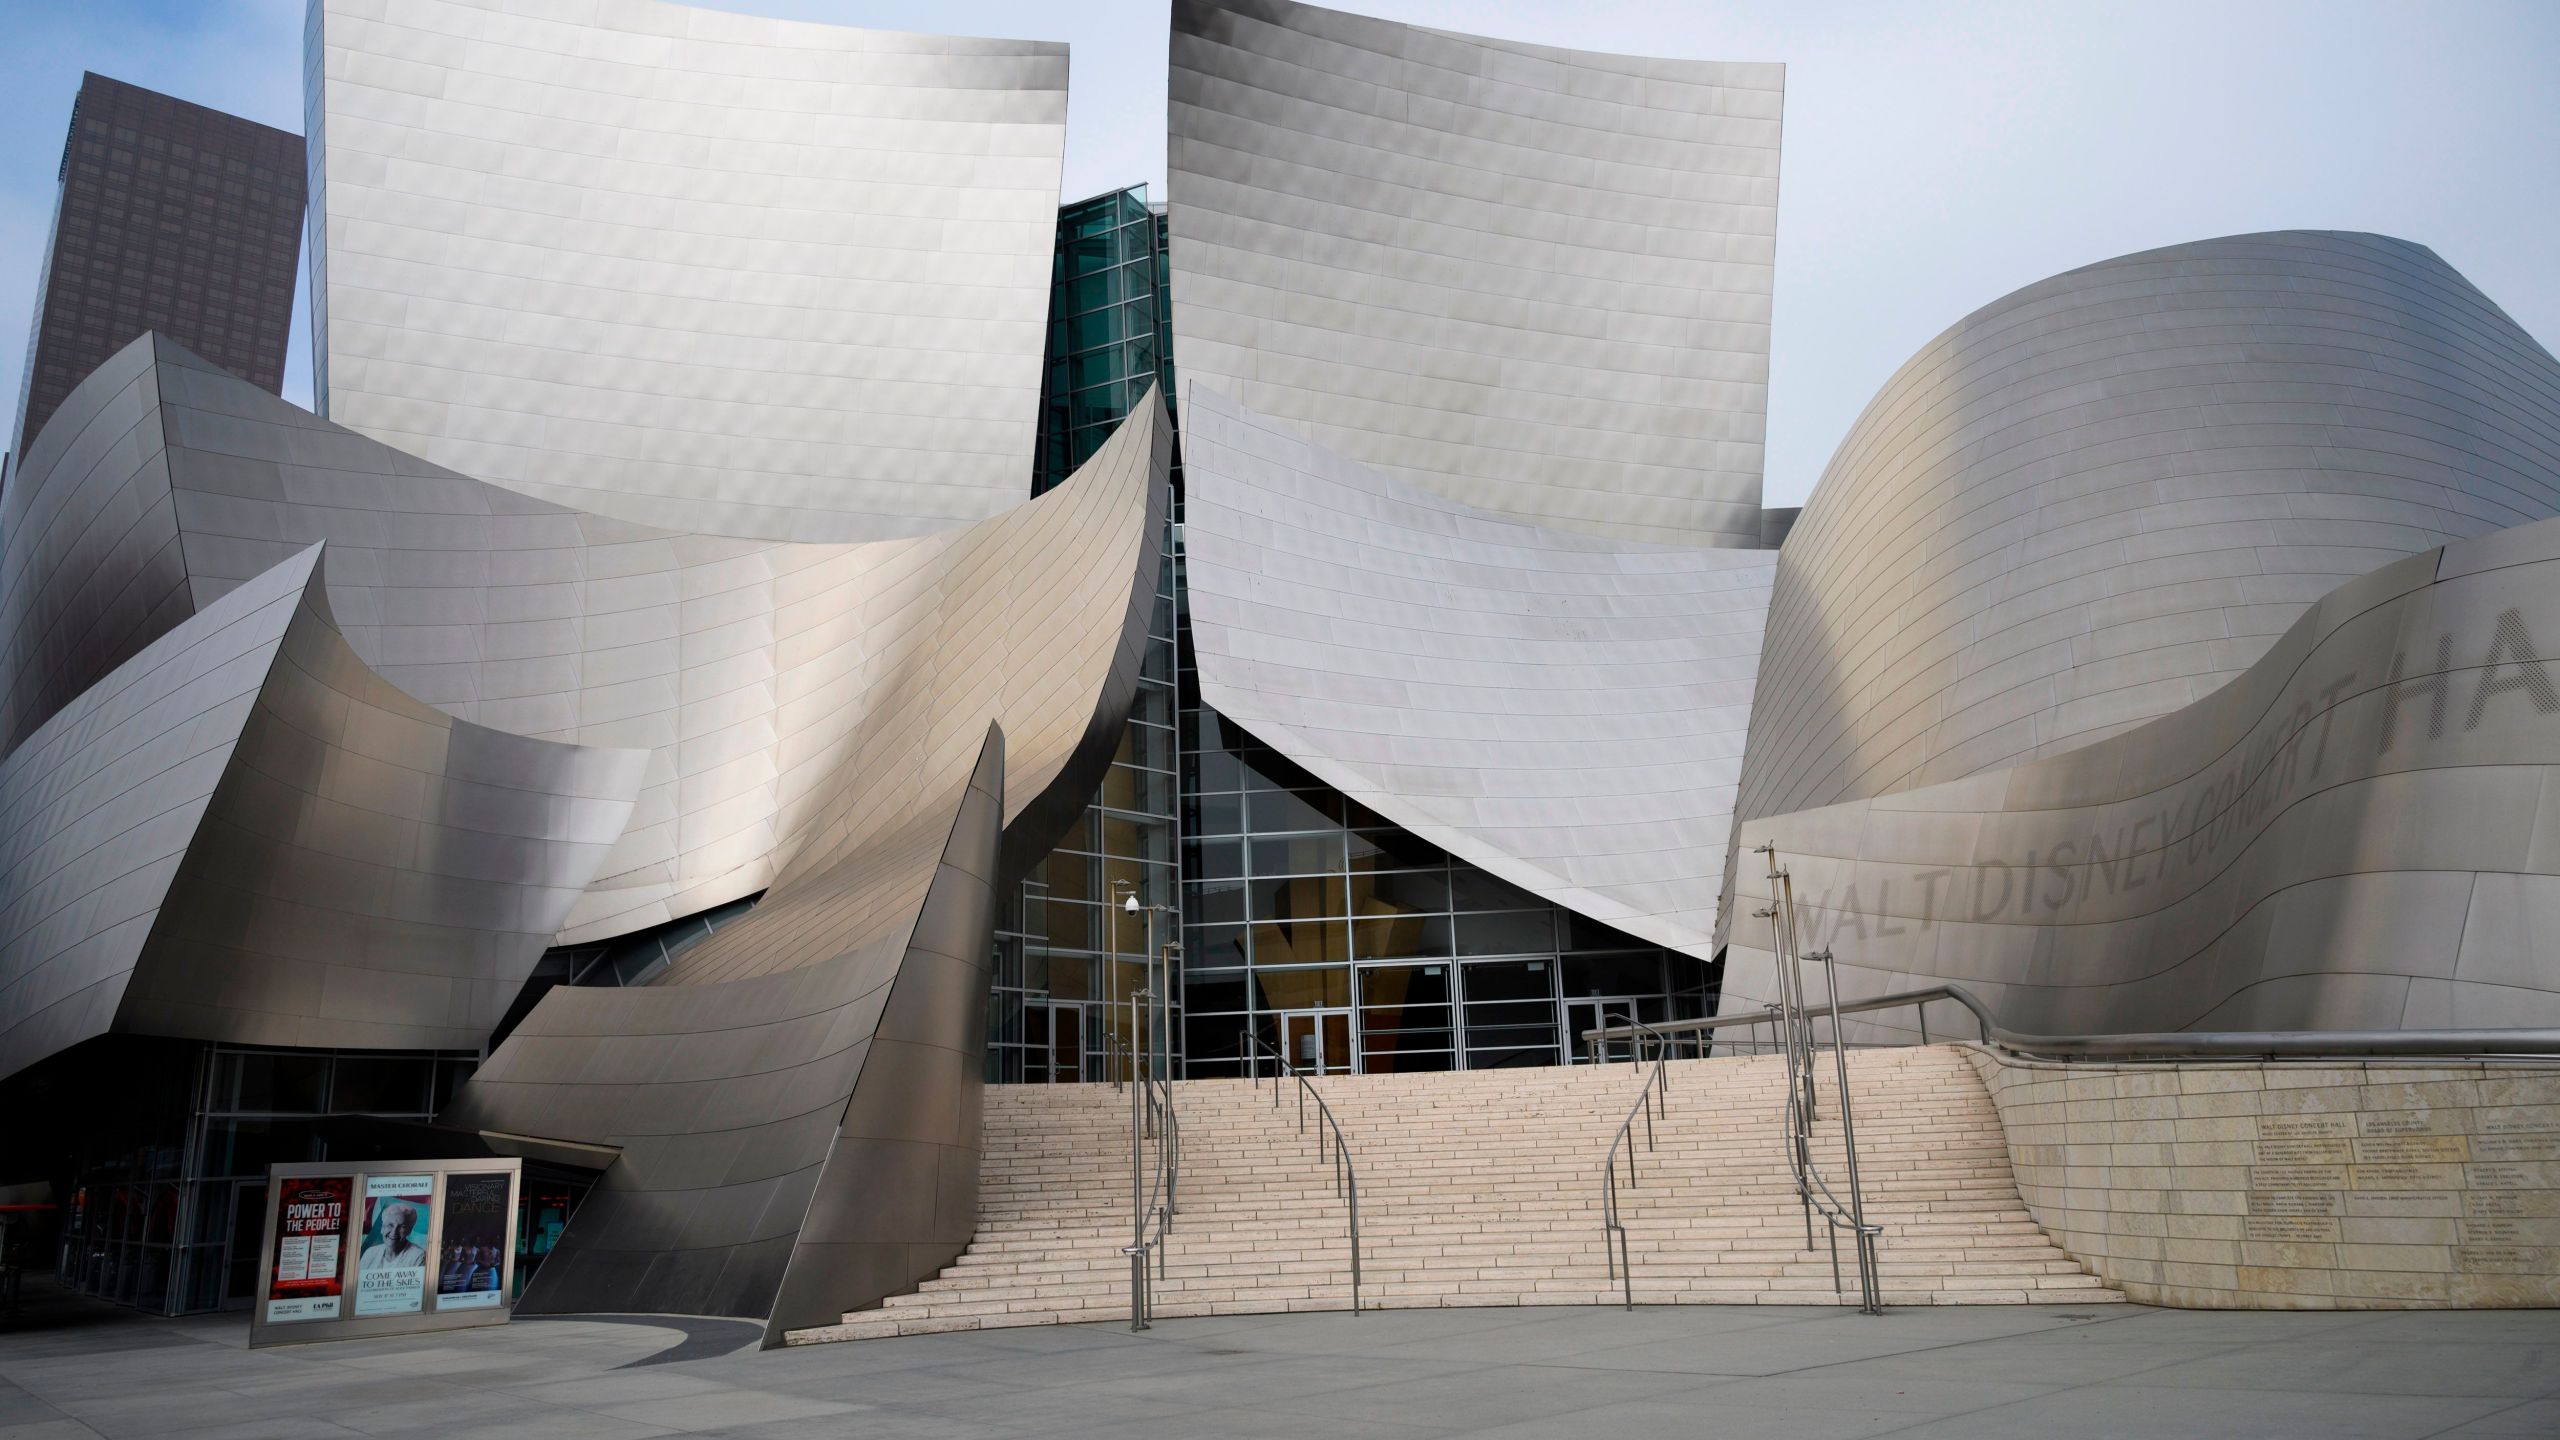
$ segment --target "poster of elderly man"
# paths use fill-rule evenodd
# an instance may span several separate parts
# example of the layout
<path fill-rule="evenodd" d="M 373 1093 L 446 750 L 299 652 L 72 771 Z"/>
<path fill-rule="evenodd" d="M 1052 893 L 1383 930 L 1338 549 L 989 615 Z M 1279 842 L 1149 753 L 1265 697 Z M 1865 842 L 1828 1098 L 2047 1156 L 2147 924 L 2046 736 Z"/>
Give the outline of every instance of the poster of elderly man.
<path fill-rule="evenodd" d="M 427 1271 L 427 1244 L 434 1180 L 429 1174 L 367 1176 L 365 1182 L 365 1227 L 358 1262 L 354 1315 L 363 1316 L 416 1313 L 422 1309 Z"/>

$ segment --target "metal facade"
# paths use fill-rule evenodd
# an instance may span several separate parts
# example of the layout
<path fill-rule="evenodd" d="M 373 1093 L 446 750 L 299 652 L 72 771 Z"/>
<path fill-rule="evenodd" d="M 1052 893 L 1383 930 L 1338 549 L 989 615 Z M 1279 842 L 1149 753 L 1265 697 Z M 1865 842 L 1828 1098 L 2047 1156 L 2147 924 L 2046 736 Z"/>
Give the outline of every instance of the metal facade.
<path fill-rule="evenodd" d="M 316 382 L 324 415 L 432 462 L 585 510 L 676 530 L 800 541 L 851 541 L 924 533 L 986 517 L 1019 502 L 1036 420 L 1066 106 L 1067 50 L 1058 44 L 916 35 L 764 19 L 640 0 L 527 8 L 484 0 L 314 0 L 307 44 Z"/>
<path fill-rule="evenodd" d="M 2560 709 L 2560 519 L 2462 541 L 2383 566 L 2320 599 L 2238 677 L 2195 704 L 2090 746 L 1967 779 L 1742 824 L 1740 845 L 1775 844 L 1792 877 L 1805 949 L 1833 948 L 1851 998 L 1953 979 L 1979 994 L 2007 1026 L 2039 1033 L 2560 1026 L 2560 973 L 2550 939 L 2560 911 Z M 1726 984 L 1729 1007 L 1774 1000 L 1763 865 L 1745 853 Z"/>
<path fill-rule="evenodd" d="M 496 1021 L 628 818 L 645 755 L 524 739 L 455 720 L 401 694 L 364 667 L 331 623 L 314 545 L 206 606 L 85 691 L 0 762 L 0 1012 L 0 1076 L 108 1031 L 259 1044 L 471 1048 Z"/>
<path fill-rule="evenodd" d="M 1865 409 L 1786 539 L 1775 583 L 1739 811 L 1752 819 L 1953 780 L 2078 748 L 2189 705 L 2240 673 L 2325 592 L 2380 565 L 2450 540 L 2560 514 L 2560 364 L 2430 250 L 2377 235 L 2284 231 L 2203 241 L 2113 259 L 2027 287 L 1961 320 L 1906 364 Z"/>
<path fill-rule="evenodd" d="M 1202 700 L 1358 803 L 1505 881 L 1632 935 L 1705 958 L 1712 952 L 1713 896 L 1722 875 L 1775 555 L 1706 548 L 1675 548 L 1556 531 L 1458 504 L 1341 457 L 1194 380 L 1184 396 L 1189 613 Z"/>
<path fill-rule="evenodd" d="M 1277 0 L 1174 0 L 1169 157 L 1173 327 L 1179 372 L 1403 482 L 1549 527 L 1617 538 L 1758 547 L 1784 67 L 1599 55 L 1451 34 Z"/>

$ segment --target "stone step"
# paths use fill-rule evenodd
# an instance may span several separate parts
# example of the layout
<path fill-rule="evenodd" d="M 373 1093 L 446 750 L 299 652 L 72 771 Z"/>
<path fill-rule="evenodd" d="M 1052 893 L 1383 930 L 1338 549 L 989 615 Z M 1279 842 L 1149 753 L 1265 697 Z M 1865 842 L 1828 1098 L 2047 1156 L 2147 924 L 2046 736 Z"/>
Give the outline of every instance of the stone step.
<path fill-rule="evenodd" d="M 1602 1169 L 1646 1073 L 1622 1066 L 1325 1078 L 1316 1082 L 1348 1138 L 1360 1188 L 1363 1304 L 1385 1308 L 1621 1302 L 1603 1226 Z M 979 1233 L 970 1250 L 915 1292 L 791 1338 L 798 1342 L 1127 1318 L 1129 1218 L 1128 1093 L 1087 1085 L 988 1090 Z M 2098 1303 L 2121 1299 L 2051 1243 L 2020 1202 L 1997 1117 L 1974 1069 L 1950 1046 L 1854 1053 L 1850 1063 L 1867 1218 L 1880 1226 L 1880 1279 L 1888 1305 Z M 1633 1126 L 1635 1181 L 1617 1152 L 1618 1204 L 1639 1302 L 1837 1304 L 1827 1232 L 1806 1249 L 1804 1216 L 1779 1133 L 1785 1098 L 1783 1062 L 1766 1056 L 1672 1061 L 1665 1105 Z M 1334 1158 L 1299 1120 L 1294 1089 L 1231 1079 L 1172 1083 L 1186 1151 L 1177 1214 L 1155 1284 L 1156 1312 L 1168 1316 L 1338 1309 L 1350 1306 L 1348 1207 L 1336 1192 Z M 1818 1081 L 1816 1163 L 1840 1183 L 1834 1080 Z"/>

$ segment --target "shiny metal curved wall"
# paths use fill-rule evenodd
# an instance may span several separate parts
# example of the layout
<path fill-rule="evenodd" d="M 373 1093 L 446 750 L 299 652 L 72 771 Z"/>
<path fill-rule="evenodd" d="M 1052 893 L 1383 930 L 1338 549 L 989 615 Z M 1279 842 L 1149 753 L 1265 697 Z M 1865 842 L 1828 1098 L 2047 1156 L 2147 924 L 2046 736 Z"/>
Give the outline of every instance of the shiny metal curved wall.
<path fill-rule="evenodd" d="M 2006 1026 L 2038 1033 L 2560 1025 L 2560 604 L 2560 519 L 2457 543 L 2384 566 L 2322 598 L 2241 676 L 2194 705 L 2094 745 L 1992 774 L 1741 824 L 1739 845 L 1774 844 L 1793 879 L 1805 949 L 1832 948 L 1848 997 L 1953 980 L 1983 997 Z M 1745 852 L 1725 984 L 1729 1007 L 1773 997 L 1765 863 Z"/>
<path fill-rule="evenodd" d="M 1286 426 L 1254 415 L 1202 382 L 1185 393 L 1186 538 L 1190 617 L 1202 700 L 1349 797 L 1469 862 L 1551 901 L 1645 939 L 1704 957 L 1711 953 L 1714 891 L 1722 876 L 1774 555 L 1671 547 L 1563 533 L 1465 507 L 1330 453 Z"/>
<path fill-rule="evenodd" d="M 1061 44 L 909 34 L 774 20 L 641 0 L 527 8 L 462 0 L 313 0 L 306 55 L 316 384 L 327 417 L 451 469 L 581 509 L 677 530 L 819 543 L 919 534 L 985 518 L 1021 501 L 1035 432 L 1066 110 L 1067 49 Z"/>
<path fill-rule="evenodd" d="M 2455 539 L 2560 514 L 2560 364 L 2430 250 L 2364 234 L 2284 232 L 2202 241 L 2110 260 L 2033 285 L 1966 317 L 1905 364 L 1858 419 L 1786 540 L 1776 579 L 1739 809 L 1746 818 L 1774 815 L 1971 776 L 2077 748 L 2191 704 L 2243 671 L 2325 591 L 2391 560 Z"/>
<path fill-rule="evenodd" d="M 464 1089 L 447 1120 L 474 1128 L 618 1146 L 621 1152 L 524 1302 L 547 1311 L 631 1310 L 751 1316 L 780 1331 L 822 1323 L 911 1287 L 957 1255 L 972 1233 L 995 880 L 1002 834 L 1053 826 L 1083 802 L 1127 715 L 1152 609 L 1171 437 L 1164 407 L 1150 399 L 1072 480 L 1030 504 L 950 535 L 872 547 L 889 562 L 824 597 L 865 649 L 812 698 L 856 718 L 852 734 L 806 760 L 815 805 L 763 903 L 682 953 L 646 987 L 551 990 Z"/>
<path fill-rule="evenodd" d="M 0 1029 L 0 1075 L 108 1030 L 249 1044 L 476 1048 L 516 993 L 628 819 L 647 755 L 525 739 L 457 721 L 407 697 L 365 668 L 329 621 L 319 547 L 312 545 L 211 603 L 88 688 L 0 764 Z"/>
<path fill-rule="evenodd" d="M 540 738 L 653 752 L 633 821 L 568 920 L 564 943 L 623 934 L 767 889 L 798 850 L 856 822 L 827 784 L 844 746 L 889 743 L 863 730 L 867 709 L 928 643 L 936 600 L 1006 553 L 1021 613 L 1091 631 L 1059 646 L 1045 687 L 1023 674 L 1002 718 L 1014 740 L 1016 800 L 1036 806 L 1074 759 L 1108 751 L 1116 733 L 1092 727 L 1092 693 L 1119 662 L 1100 641 L 1131 644 L 1126 567 L 1142 542 L 1132 529 L 1168 473 L 1172 438 L 1162 422 L 1125 426 L 1064 486 L 976 529 L 871 545 L 802 545 L 669 533 L 573 512 L 441 469 L 303 412 L 148 336 L 75 391 L 8 496 L 9 578 L 0 595 L 0 640 L 11 663 L 0 715 L 26 725 L 172 620 L 317 539 L 330 543 L 330 599 L 351 645 L 390 682 L 463 720 Z M 1036 841 L 1037 817 L 1014 833 Z"/>
<path fill-rule="evenodd" d="M 1176 369 L 1344 455 L 1465 503 L 1555 528 L 1644 541 L 1757 548 L 1784 67 L 1602 55 L 1451 34 L 1278 0 L 1174 0 L 1171 43 L 1170 258 Z"/>

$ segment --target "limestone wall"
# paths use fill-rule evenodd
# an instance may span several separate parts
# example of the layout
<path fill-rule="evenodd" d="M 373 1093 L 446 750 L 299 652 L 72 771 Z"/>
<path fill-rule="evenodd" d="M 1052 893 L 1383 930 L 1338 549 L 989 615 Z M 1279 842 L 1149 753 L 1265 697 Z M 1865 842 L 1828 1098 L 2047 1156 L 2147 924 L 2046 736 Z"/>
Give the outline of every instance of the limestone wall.
<path fill-rule="evenodd" d="M 2138 1302 L 2206 1308 L 2368 1308 L 2560 1305 L 2560 1066 L 2230 1062 L 2177 1065 L 2035 1063 L 1976 1047 L 1971 1051 L 2002 1116 L 2021 1196 L 2055 1242 Z"/>

